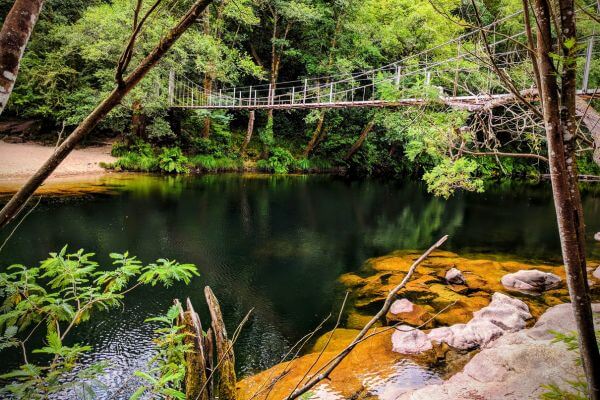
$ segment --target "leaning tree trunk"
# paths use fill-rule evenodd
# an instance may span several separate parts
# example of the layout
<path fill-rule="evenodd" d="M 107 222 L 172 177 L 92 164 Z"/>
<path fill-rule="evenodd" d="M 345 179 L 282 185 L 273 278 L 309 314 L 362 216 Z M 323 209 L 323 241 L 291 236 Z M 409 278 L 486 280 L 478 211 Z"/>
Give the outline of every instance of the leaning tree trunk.
<path fill-rule="evenodd" d="M 347 153 L 344 158 L 346 160 L 350 159 L 360 148 L 366 139 L 368 135 L 372 129 L 375 123 L 375 121 L 373 117 L 367 124 L 364 128 L 356 142 L 352 146 Z"/>
<path fill-rule="evenodd" d="M 306 147 L 304 151 L 304 157 L 308 157 L 314 148 L 321 134 L 324 122 L 325 116 L 325 110 L 320 110 L 318 121 L 314 131 L 311 138 Z"/>
<path fill-rule="evenodd" d="M 552 36 L 550 14 L 550 5 L 547 0 L 535 0 L 535 11 L 538 29 L 536 58 L 540 76 L 540 88 L 548 148 L 549 164 L 555 208 L 568 287 L 579 335 L 579 346 L 591 399 L 600 399 L 600 356 L 596 340 L 588 283 L 586 277 L 586 267 L 584 227 L 583 214 L 577 178 L 574 144 L 576 130 L 575 115 L 575 88 L 576 82 L 573 62 L 574 56 L 570 49 L 562 49 L 565 60 L 562 75 L 562 90 L 559 89 L 556 71 L 551 58 L 553 41 Z M 575 12 L 572 0 L 559 0 L 562 30 L 563 39 L 575 37 Z"/>
<path fill-rule="evenodd" d="M 163 37 L 159 43 L 124 80 L 123 84 L 119 85 L 91 112 L 56 150 L 52 155 L 21 188 L 0 211 L 0 228 L 4 226 L 17 216 L 26 203 L 37 189 L 85 136 L 96 127 L 99 122 L 125 97 L 156 64 L 180 37 L 198 18 L 201 13 L 212 0 L 197 0 L 177 24 Z"/>
<path fill-rule="evenodd" d="M 253 133 L 255 117 L 255 110 L 250 110 L 249 114 L 249 118 L 247 128 L 247 132 L 245 137 L 241 148 L 241 152 L 240 152 L 242 156 L 245 156 L 246 154 L 247 147 L 251 140 Z"/>
<path fill-rule="evenodd" d="M 2 114 L 14 87 L 18 73 L 21 59 L 28 42 L 39 16 L 44 0 L 16 0 L 11 9 L 7 15 L 0 31 L 0 114 Z"/>

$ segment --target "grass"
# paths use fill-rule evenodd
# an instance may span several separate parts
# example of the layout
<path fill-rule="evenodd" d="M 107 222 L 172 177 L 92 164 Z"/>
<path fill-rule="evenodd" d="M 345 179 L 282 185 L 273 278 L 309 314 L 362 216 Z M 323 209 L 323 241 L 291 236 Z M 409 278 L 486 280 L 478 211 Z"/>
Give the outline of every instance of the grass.
<path fill-rule="evenodd" d="M 224 157 L 216 157 L 209 155 L 198 155 L 190 157 L 189 161 L 192 167 L 198 169 L 202 171 L 211 172 L 239 171 L 243 170 L 243 161 L 240 159 L 235 159 Z"/>

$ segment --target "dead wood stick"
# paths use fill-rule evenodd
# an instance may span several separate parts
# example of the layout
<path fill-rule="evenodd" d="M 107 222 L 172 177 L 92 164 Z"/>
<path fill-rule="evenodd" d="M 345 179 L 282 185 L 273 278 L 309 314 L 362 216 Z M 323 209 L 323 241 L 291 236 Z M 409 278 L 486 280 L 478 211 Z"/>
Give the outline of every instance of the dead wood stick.
<path fill-rule="evenodd" d="M 383 306 L 379 311 L 363 328 L 351 343 L 335 357 L 327 363 L 304 385 L 294 391 L 286 398 L 289 400 L 295 399 L 308 391 L 321 381 L 328 378 L 335 369 L 355 347 L 367 333 L 374 324 L 387 313 L 398 291 L 405 287 L 419 264 L 425 260 L 434 250 L 438 248 L 448 239 L 448 235 L 445 235 L 434 244 L 425 252 L 412 264 L 407 273 L 399 285 L 392 289 L 388 295 Z"/>
<path fill-rule="evenodd" d="M 253 400 L 255 398 L 265 390 L 271 388 L 284 376 L 291 370 L 291 366 L 296 359 L 297 356 L 303 348 L 306 343 L 318 332 L 329 318 L 332 318 L 330 313 L 315 329 L 305 335 L 296 342 L 280 360 L 277 364 L 282 364 L 295 349 L 296 351 L 291 360 L 283 371 L 276 377 L 272 379 L 274 372 L 273 370 L 250 398 L 249 400 Z"/>
<path fill-rule="evenodd" d="M 200 396 L 204 391 L 206 389 L 209 382 L 212 384 L 213 377 L 214 373 L 220 366 L 223 361 L 228 358 L 228 354 L 229 352 L 233 353 L 232 349 L 238 338 L 241 332 L 242 328 L 249 319 L 250 316 L 254 309 L 253 307 L 249 311 L 239 324 L 234 333 L 232 340 L 229 341 L 229 345 L 226 353 L 221 356 L 214 367 L 211 371 L 204 386 L 201 388 L 200 393 L 194 400 L 198 400 Z M 221 394 L 219 392 L 219 398 L 222 398 Z"/>
<path fill-rule="evenodd" d="M 295 391 L 308 375 L 318 362 L 328 347 L 334 334 L 336 329 L 339 327 L 345 306 L 349 295 L 349 291 L 346 292 L 344 299 L 339 311 L 338 316 L 336 323 L 334 327 L 330 333 L 325 344 L 321 350 L 319 354 L 311 365 L 306 371 L 302 378 L 298 382 L 292 391 Z"/>

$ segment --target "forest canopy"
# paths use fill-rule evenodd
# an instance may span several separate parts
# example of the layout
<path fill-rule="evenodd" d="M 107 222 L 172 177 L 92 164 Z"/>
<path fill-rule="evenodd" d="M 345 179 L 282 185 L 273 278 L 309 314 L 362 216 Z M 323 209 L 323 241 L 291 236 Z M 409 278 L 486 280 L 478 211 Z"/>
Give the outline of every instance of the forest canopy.
<path fill-rule="evenodd" d="M 482 191 L 487 180 L 508 177 L 537 179 L 548 170 L 542 158 L 482 156 L 453 150 L 467 146 L 488 150 L 543 155 L 545 150 L 541 120 L 524 125 L 514 117 L 520 112 L 503 108 L 484 118 L 440 104 L 426 107 L 330 109 L 256 112 L 256 135 L 246 138 L 248 111 L 177 110 L 169 108 L 168 91 L 170 71 L 200 84 L 206 92 L 236 85 L 271 84 L 316 76 L 342 75 L 378 67 L 433 48 L 426 56 L 442 60 L 456 55 L 457 47 L 443 44 L 473 30 L 475 23 L 489 24 L 514 14 L 522 8 L 521 2 L 509 0 L 479 2 L 410 0 L 226 0 L 214 3 L 146 77 L 96 129 L 95 137 L 118 138 L 113 153 L 121 158 L 112 168 L 145 171 L 184 172 L 191 168 L 208 171 L 241 169 L 247 164 L 271 172 L 345 170 L 358 175 L 422 176 L 432 192 L 447 197 L 457 188 Z M 51 0 L 46 3 L 22 61 L 20 74 L 4 118 L 41 120 L 40 136 L 56 140 L 57 132 L 71 130 L 115 87 L 114 71 L 131 31 L 135 0 L 123 0 L 79 2 Z M 161 1 L 135 43 L 134 60 L 149 52 L 191 1 Z M 434 82 L 415 81 L 412 96 L 439 96 Z M 497 83 L 483 70 L 471 73 L 468 80 L 475 87 L 492 87 Z M 583 153 L 578 162 L 582 174 L 598 174 L 599 170 L 589 153 Z M 518 21 L 507 20 L 500 33 L 508 36 L 523 28 Z M 582 37 L 594 31 L 594 21 L 582 20 L 578 27 Z M 513 78 L 526 80 L 531 71 L 521 66 L 510 71 Z M 381 86 L 377 94 L 384 99 L 401 95 L 393 88 Z M 600 81 L 600 70 L 595 59 L 590 78 L 591 85 Z M 478 34 L 458 46 L 475 52 Z M 1 16 L 7 14 L 11 1 L 0 1 Z M 507 41 L 502 49 L 510 51 L 514 45 Z"/>

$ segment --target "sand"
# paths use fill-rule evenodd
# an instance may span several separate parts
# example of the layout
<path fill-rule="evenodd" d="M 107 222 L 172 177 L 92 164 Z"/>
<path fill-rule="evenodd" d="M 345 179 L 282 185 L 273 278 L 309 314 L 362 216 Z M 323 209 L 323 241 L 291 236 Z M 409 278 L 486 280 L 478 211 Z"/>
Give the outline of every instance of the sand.
<path fill-rule="evenodd" d="M 14 182 L 23 181 L 34 173 L 51 155 L 54 151 L 54 147 L 44 146 L 38 144 L 28 143 L 19 144 L 7 143 L 0 141 L 0 181 L 10 181 Z M 116 161 L 110 154 L 111 146 L 103 146 L 99 147 L 91 147 L 73 150 L 69 155 L 58 167 L 48 179 L 55 179 L 80 175 L 101 174 L 107 172 L 98 163 L 103 162 L 108 163 Z"/>

